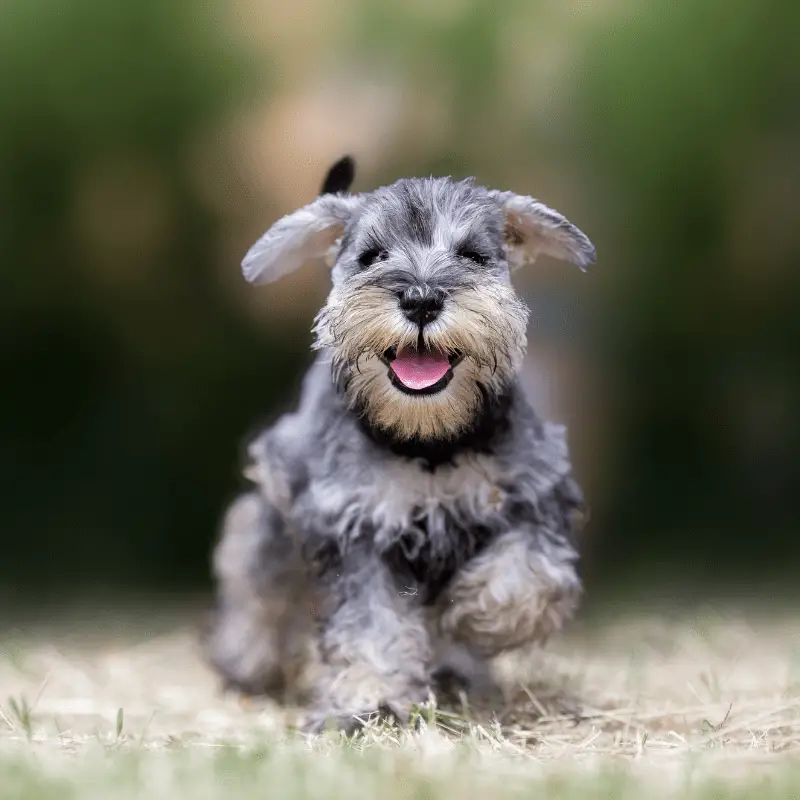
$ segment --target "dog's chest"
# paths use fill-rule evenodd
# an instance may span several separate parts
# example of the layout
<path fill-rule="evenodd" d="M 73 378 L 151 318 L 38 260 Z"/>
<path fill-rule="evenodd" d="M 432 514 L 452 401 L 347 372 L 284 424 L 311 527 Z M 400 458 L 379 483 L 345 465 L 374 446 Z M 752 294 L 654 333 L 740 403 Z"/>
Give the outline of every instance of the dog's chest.
<path fill-rule="evenodd" d="M 369 504 L 375 524 L 380 529 L 404 528 L 415 521 L 428 520 L 432 517 L 450 518 L 476 522 L 497 514 L 502 506 L 506 494 L 501 487 L 502 478 L 501 473 L 494 459 L 478 456 L 448 464 L 431 471 L 415 462 L 392 461 L 369 474 L 363 488 L 364 501 Z"/>
<path fill-rule="evenodd" d="M 400 580 L 413 585 L 429 600 L 433 599 L 459 566 L 482 548 L 503 525 L 503 512 L 507 496 L 501 467 L 494 458 L 475 455 L 431 471 L 408 459 L 393 459 L 356 469 L 354 464 L 342 465 L 338 474 L 314 482 L 311 488 L 313 505 L 340 545 L 367 538 L 395 570 Z"/>
<path fill-rule="evenodd" d="M 503 506 L 506 495 L 503 485 L 503 473 L 495 459 L 479 455 L 459 459 L 453 464 L 443 465 L 432 471 L 412 460 L 396 458 L 366 465 L 342 464 L 335 474 L 314 481 L 311 487 L 313 504 L 322 515 L 335 525 L 342 536 L 360 535 L 363 528 L 370 528 L 377 542 L 387 542 L 407 530 L 425 524 L 431 537 L 444 532 L 440 529 L 450 523 L 477 524 L 496 518 Z"/>
<path fill-rule="evenodd" d="M 389 482 L 375 488 L 382 491 L 382 500 L 376 507 L 377 515 L 392 533 L 377 542 L 383 546 L 383 556 L 400 581 L 408 584 L 408 589 L 419 593 L 424 603 L 433 603 L 459 567 L 483 549 L 503 525 L 502 511 L 506 498 L 506 491 L 501 485 L 502 474 L 494 460 L 487 458 L 476 459 L 432 472 L 422 470 L 406 471 L 403 480 L 386 476 Z"/>

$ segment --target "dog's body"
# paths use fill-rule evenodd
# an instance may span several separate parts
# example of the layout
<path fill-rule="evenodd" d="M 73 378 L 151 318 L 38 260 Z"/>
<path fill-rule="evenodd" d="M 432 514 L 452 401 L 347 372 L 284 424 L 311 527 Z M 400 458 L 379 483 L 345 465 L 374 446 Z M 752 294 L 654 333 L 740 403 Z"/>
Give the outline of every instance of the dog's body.
<path fill-rule="evenodd" d="M 299 407 L 251 442 L 248 476 L 256 488 L 232 504 L 213 563 L 219 586 L 218 612 L 208 643 L 212 662 L 234 687 L 258 694 L 307 683 L 313 702 L 312 728 L 331 718 L 348 727 L 355 716 L 382 709 L 402 718 L 412 704 L 424 701 L 437 676 L 475 677 L 484 674 L 486 660 L 504 651 L 543 641 L 572 614 L 580 594 L 574 534 L 582 506 L 581 492 L 573 480 L 563 428 L 538 420 L 515 380 L 524 350 L 526 311 L 508 281 L 509 262 L 531 260 L 541 251 L 586 264 L 594 258 L 590 241 L 561 216 L 530 199 L 442 179 L 402 181 L 367 195 L 346 195 L 353 172 L 341 163 L 329 175 L 323 195 L 314 203 L 275 224 L 244 261 L 245 275 L 254 282 L 274 279 L 310 257 L 334 252 L 334 288 L 315 325 L 319 355 L 304 381 Z"/>

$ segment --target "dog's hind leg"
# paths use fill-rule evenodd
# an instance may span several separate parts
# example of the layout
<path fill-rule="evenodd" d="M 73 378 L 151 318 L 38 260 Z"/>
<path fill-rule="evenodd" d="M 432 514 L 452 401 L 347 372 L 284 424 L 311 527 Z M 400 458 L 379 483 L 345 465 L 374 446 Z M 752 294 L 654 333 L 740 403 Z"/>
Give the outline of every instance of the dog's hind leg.
<path fill-rule="evenodd" d="M 208 660 L 224 679 L 227 687 L 252 695 L 267 694 L 283 698 L 286 692 L 293 692 L 291 682 L 302 669 L 307 644 L 311 634 L 311 602 L 308 585 L 281 516 L 260 493 L 252 492 L 241 496 L 234 501 L 226 513 L 220 538 L 213 556 L 213 569 L 217 584 L 217 602 L 211 625 L 204 642 Z"/>

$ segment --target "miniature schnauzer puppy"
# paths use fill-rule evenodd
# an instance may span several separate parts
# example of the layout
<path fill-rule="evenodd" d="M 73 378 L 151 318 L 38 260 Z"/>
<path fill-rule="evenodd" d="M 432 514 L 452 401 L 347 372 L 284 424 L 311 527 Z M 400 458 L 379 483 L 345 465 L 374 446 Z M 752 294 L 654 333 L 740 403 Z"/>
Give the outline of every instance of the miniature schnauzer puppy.
<path fill-rule="evenodd" d="M 333 166 L 316 200 L 276 222 L 243 259 L 244 277 L 253 284 L 273 281 L 314 258 L 326 256 L 332 268 L 332 289 L 314 324 L 316 359 L 305 377 L 298 406 L 250 442 L 246 474 L 253 486 L 229 507 L 213 559 L 219 597 L 207 644 L 209 660 L 230 686 L 250 694 L 311 693 L 310 731 L 330 723 L 349 729 L 374 711 L 403 720 L 447 676 L 466 683 L 486 673 L 487 661 L 502 652 L 544 642 L 574 612 L 581 592 L 575 538 L 583 510 L 582 494 L 572 476 L 564 428 L 539 419 L 517 383 L 526 343 L 527 308 L 512 288 L 511 270 L 544 254 L 585 268 L 596 259 L 589 238 L 560 214 L 531 197 L 484 188 L 471 180 L 405 179 L 371 192 L 351 194 L 354 164 L 348 156 Z"/>

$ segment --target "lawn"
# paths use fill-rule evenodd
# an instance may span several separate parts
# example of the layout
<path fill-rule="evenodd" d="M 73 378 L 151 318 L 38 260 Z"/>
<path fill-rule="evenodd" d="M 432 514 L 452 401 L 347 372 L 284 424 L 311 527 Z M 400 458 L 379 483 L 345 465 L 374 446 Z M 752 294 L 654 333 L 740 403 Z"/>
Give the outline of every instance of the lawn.
<path fill-rule="evenodd" d="M 297 712 L 220 694 L 215 680 L 199 659 L 193 619 L 161 619 L 143 612 L 136 622 L 106 616 L 67 625 L 33 626 L 4 634 L 0 642 L 0 798 L 176 798 L 413 798 L 667 798 L 800 798 L 800 620 L 790 616 L 768 619 L 715 611 L 618 619 L 599 625 L 577 625 L 542 653 L 497 664 L 504 691 L 488 708 L 466 704 L 444 709 L 423 709 L 419 731 L 399 731 L 376 723 L 350 741 L 331 734 L 308 740 L 291 731 Z"/>

